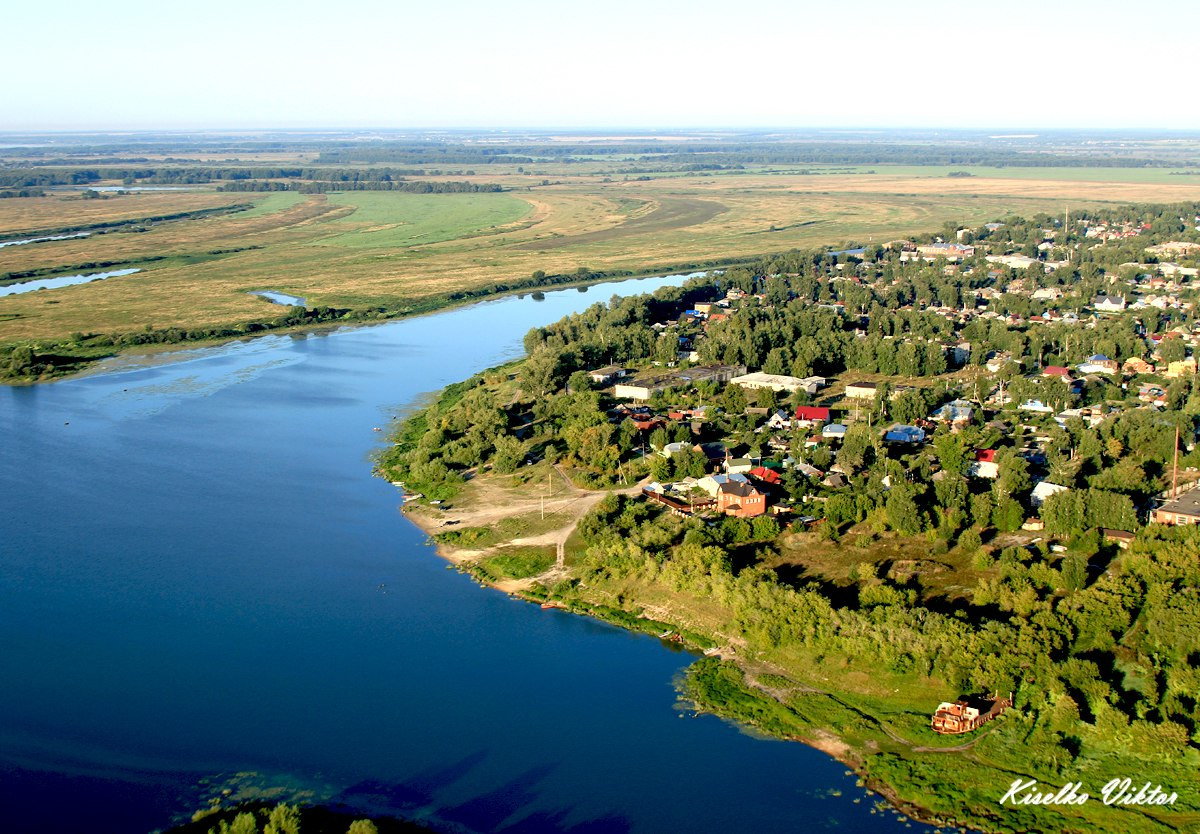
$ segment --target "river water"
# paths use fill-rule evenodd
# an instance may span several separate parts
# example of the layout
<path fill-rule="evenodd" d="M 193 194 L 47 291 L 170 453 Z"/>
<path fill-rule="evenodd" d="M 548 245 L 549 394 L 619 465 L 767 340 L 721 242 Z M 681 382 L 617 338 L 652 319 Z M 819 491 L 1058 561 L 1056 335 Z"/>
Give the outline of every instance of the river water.
<path fill-rule="evenodd" d="M 42 279 L 38 279 L 0 287 L 0 297 L 42 290 L 58 289 L 99 280 L 115 277 L 120 277 L 140 272 L 140 268 L 127 268 L 123 269 L 94 273 L 78 274 Z"/>
<path fill-rule="evenodd" d="M 755 738 L 711 716 L 694 717 L 677 706 L 673 680 L 692 659 L 655 639 L 511 599 L 446 568 L 420 532 L 400 515 L 397 488 L 371 476 L 370 460 L 396 407 L 410 408 L 429 392 L 519 354 L 525 330 L 619 293 L 643 291 L 677 280 L 656 278 L 545 293 L 544 300 L 516 296 L 382 326 L 267 337 L 140 362 L 118 358 L 90 376 L 40 386 L 0 390 L 0 828 L 8 832 L 149 832 L 189 812 L 221 785 L 305 789 L 311 798 L 401 814 L 470 832 L 888 832 L 907 825 L 860 789 L 839 763 L 805 746 Z"/>

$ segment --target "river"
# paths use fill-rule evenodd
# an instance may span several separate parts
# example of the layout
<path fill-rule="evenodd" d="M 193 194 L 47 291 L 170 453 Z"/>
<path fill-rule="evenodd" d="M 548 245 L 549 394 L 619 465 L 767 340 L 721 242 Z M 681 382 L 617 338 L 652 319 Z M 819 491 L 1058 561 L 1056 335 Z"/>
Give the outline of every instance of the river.
<path fill-rule="evenodd" d="M 519 355 L 525 330 L 619 293 L 639 292 L 677 280 L 655 278 L 499 300 L 377 326 L 268 337 L 141 360 L 120 357 L 87 376 L 41 386 L 0 389 L 0 682 L 0 828 L 8 832 L 146 833 L 188 813 L 220 785 L 300 788 L 316 799 L 393 812 L 471 832 L 889 832 L 907 825 L 859 788 L 838 762 L 804 745 L 759 739 L 709 715 L 695 718 L 677 705 L 673 681 L 693 658 L 649 637 L 511 599 L 448 569 L 398 509 L 398 489 L 371 475 L 369 456 L 383 441 L 374 429 L 442 386 Z"/>

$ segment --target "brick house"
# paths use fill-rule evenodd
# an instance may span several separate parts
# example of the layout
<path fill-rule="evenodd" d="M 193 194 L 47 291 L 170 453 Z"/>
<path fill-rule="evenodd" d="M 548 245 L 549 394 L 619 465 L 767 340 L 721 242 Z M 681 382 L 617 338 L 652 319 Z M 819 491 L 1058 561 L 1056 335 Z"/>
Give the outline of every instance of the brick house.
<path fill-rule="evenodd" d="M 766 495 L 748 483 L 728 482 L 720 485 L 717 494 L 717 507 L 719 511 L 726 515 L 744 518 L 753 518 L 766 514 Z"/>

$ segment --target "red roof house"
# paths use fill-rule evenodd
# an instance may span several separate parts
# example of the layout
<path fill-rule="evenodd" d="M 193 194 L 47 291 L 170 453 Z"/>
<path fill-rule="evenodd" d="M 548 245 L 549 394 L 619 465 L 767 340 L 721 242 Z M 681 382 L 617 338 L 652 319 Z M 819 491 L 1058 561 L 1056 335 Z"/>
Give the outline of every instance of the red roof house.
<path fill-rule="evenodd" d="M 800 406 L 796 408 L 796 420 L 817 421 L 828 422 L 830 418 L 830 409 L 826 407 Z"/>
<path fill-rule="evenodd" d="M 774 485 L 779 483 L 781 479 L 779 473 L 765 467 L 760 466 L 750 470 L 748 474 L 752 477 L 767 484 Z"/>

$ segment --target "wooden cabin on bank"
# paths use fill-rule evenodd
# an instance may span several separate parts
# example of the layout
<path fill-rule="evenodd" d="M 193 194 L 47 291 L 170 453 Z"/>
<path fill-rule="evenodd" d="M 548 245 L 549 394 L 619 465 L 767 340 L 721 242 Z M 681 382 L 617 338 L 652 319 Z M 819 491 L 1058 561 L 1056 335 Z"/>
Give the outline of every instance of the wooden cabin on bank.
<path fill-rule="evenodd" d="M 945 702 L 939 705 L 932 719 L 932 729 L 939 734 L 961 734 L 970 732 L 998 716 L 1006 709 L 1013 705 L 1011 695 L 1007 698 L 993 697 L 989 699 L 981 698 L 962 698 L 953 703 Z"/>

